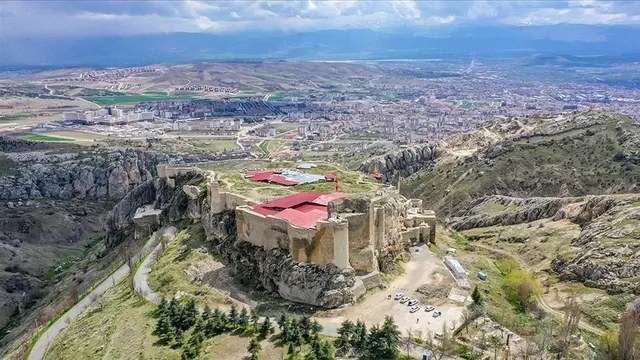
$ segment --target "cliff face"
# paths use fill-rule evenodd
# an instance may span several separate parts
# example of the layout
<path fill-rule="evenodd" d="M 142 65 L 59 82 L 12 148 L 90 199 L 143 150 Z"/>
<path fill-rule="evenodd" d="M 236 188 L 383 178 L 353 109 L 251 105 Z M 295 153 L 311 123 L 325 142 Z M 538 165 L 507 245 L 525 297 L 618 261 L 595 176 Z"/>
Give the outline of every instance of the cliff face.
<path fill-rule="evenodd" d="M 384 182 L 388 182 L 392 181 L 396 173 L 401 177 L 406 177 L 428 167 L 433 165 L 440 152 L 437 146 L 432 144 L 424 144 L 388 154 L 368 160 L 360 165 L 358 170 L 366 174 L 372 174 L 376 173 L 380 174 Z"/>
<path fill-rule="evenodd" d="M 205 177 L 197 171 L 175 177 L 172 187 L 165 178 L 148 181 L 136 188 L 119 202 L 107 218 L 109 244 L 117 244 L 131 228 L 133 217 L 137 208 L 147 204 L 154 204 L 155 209 L 161 209 L 160 222 L 167 222 L 188 219 L 201 222 L 208 240 L 213 243 L 216 252 L 227 264 L 236 278 L 241 282 L 269 292 L 273 292 L 288 300 L 329 308 L 337 307 L 355 300 L 353 288 L 357 281 L 355 272 L 351 267 L 341 270 L 333 264 L 322 266 L 295 261 L 287 251 L 280 249 L 265 250 L 248 242 L 238 240 L 236 234 L 235 214 L 231 212 L 211 213 L 204 188 Z"/>
<path fill-rule="evenodd" d="M 65 200 L 74 198 L 83 199 L 121 199 L 136 186 L 148 180 L 152 179 L 156 172 L 156 164 L 168 161 L 165 155 L 140 150 L 124 149 L 101 154 L 92 152 L 78 153 L 48 154 L 44 152 L 11 152 L 2 154 L 15 164 L 15 173 L 0 178 L 0 200 L 52 199 Z"/>
<path fill-rule="evenodd" d="M 491 196 L 475 200 L 469 209 L 458 217 L 452 219 L 451 226 L 458 230 L 463 230 L 528 223 L 542 219 L 550 219 L 554 221 L 565 219 L 580 226 L 580 231 L 571 241 L 570 245 L 579 251 L 556 258 L 551 262 L 551 270 L 558 274 L 561 280 L 582 282 L 589 286 L 603 289 L 611 293 L 627 292 L 640 294 L 640 285 L 630 279 L 640 277 L 640 195 L 628 194 L 626 195 L 607 195 L 565 198 L 531 198 L 525 199 L 502 196 Z"/>

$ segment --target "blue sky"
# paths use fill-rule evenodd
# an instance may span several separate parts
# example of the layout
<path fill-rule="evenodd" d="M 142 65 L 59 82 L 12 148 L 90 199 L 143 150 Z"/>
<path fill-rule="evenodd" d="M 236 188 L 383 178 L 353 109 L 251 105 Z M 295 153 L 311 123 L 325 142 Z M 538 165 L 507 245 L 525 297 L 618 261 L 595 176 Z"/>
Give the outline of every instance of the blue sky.
<path fill-rule="evenodd" d="M 116 35 L 182 32 L 225 33 L 250 30 L 259 31 L 290 31 L 295 32 L 331 29 L 358 28 L 370 28 L 374 29 L 398 26 L 432 27 L 445 25 L 471 24 L 546 25 L 559 23 L 625 25 L 640 24 L 640 2 L 630 1 L 459 1 L 378 0 L 374 1 L 329 0 L 251 1 L 208 1 L 186 0 L 152 1 L 53 1 L 25 1 L 1 0 L 0 5 L 0 36 L 9 38 L 14 37 L 44 36 L 77 37 L 92 35 Z"/>

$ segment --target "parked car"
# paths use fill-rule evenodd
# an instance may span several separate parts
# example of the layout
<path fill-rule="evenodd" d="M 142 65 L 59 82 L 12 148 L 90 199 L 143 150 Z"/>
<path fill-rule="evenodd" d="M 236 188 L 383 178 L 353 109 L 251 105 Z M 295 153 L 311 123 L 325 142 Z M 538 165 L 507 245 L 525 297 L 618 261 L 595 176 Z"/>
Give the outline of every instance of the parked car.
<path fill-rule="evenodd" d="M 442 339 L 444 338 L 444 334 L 441 332 L 435 332 L 434 334 L 434 338 L 437 339 Z"/>
<path fill-rule="evenodd" d="M 420 310 L 421 309 L 417 306 L 412 306 L 410 309 L 410 313 L 414 313 Z"/>
<path fill-rule="evenodd" d="M 405 296 L 400 299 L 400 303 L 405 303 L 409 301 L 410 299 L 411 298 Z"/>
<path fill-rule="evenodd" d="M 440 316 L 443 314 L 439 311 L 434 311 L 433 316 L 435 318 Z"/>
<path fill-rule="evenodd" d="M 418 302 L 418 300 L 414 299 L 413 299 L 408 302 L 408 306 L 413 306 L 417 304 Z"/>
<path fill-rule="evenodd" d="M 405 296 L 401 293 L 397 293 L 394 297 L 394 300 L 398 300 L 404 297 Z"/>
<path fill-rule="evenodd" d="M 429 305 L 425 307 L 425 312 L 429 312 L 435 310 L 435 308 L 433 306 Z"/>

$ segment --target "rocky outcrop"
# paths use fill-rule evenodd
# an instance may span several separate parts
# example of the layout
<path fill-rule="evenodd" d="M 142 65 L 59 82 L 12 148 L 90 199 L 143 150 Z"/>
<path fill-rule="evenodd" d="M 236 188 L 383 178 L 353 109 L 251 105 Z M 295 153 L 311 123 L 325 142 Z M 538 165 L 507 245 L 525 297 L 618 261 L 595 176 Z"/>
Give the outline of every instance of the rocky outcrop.
<path fill-rule="evenodd" d="M 355 271 L 349 267 L 342 270 L 332 264 L 322 266 L 294 261 L 288 252 L 281 249 L 273 249 L 266 251 L 262 248 L 245 241 L 237 241 L 235 234 L 235 216 L 231 211 L 215 215 L 203 215 L 203 219 L 207 219 L 208 225 L 204 225 L 208 237 L 216 246 L 217 251 L 226 261 L 231 268 L 234 276 L 244 284 L 278 294 L 285 299 L 326 308 L 334 308 L 354 301 L 354 294 L 352 289 L 356 282 Z"/>
<path fill-rule="evenodd" d="M 42 152 L 4 153 L 4 155 L 17 164 L 17 174 L 0 178 L 0 200 L 53 199 L 65 200 L 74 198 L 107 199 L 120 200 L 136 186 L 151 179 L 156 173 L 156 165 L 167 160 L 167 156 L 157 153 L 131 149 L 124 149 L 105 153 L 99 153 L 90 151 L 83 153 L 49 154 Z"/>
<path fill-rule="evenodd" d="M 571 240 L 571 247 L 580 251 L 561 254 L 551 262 L 551 269 L 558 274 L 561 280 L 582 282 L 588 286 L 603 289 L 610 293 L 629 293 L 640 294 L 640 284 L 631 279 L 640 277 L 640 195 L 628 194 L 626 195 L 608 195 L 565 198 L 534 198 L 524 199 L 501 196 L 490 196 L 474 201 L 471 206 L 463 215 L 452 219 L 452 226 L 458 230 L 463 230 L 500 225 L 504 226 L 531 222 L 542 219 L 551 219 L 555 221 L 566 219 L 581 226 L 581 232 Z M 501 241 L 525 242 L 528 237 L 524 234 L 522 238 L 501 238 Z"/>
<path fill-rule="evenodd" d="M 392 182 L 396 173 L 401 177 L 406 177 L 428 167 L 432 166 L 440 153 L 438 147 L 433 144 L 424 144 L 418 146 L 407 148 L 400 151 L 391 153 L 371 159 L 363 163 L 359 166 L 358 170 L 366 174 L 379 174 L 384 182 Z"/>

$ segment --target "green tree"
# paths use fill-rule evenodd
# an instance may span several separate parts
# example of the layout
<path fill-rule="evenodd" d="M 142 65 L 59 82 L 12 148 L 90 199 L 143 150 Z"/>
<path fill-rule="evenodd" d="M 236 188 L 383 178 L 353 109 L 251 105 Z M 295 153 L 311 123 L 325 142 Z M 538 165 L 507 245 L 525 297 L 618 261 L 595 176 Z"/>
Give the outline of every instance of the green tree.
<path fill-rule="evenodd" d="M 229 326 L 231 329 L 235 329 L 237 327 L 238 323 L 239 314 L 237 308 L 235 304 L 232 304 L 231 307 L 228 317 L 229 322 Z"/>
<path fill-rule="evenodd" d="M 283 313 L 282 313 L 277 322 L 278 326 L 279 326 L 279 330 L 282 331 L 286 323 L 287 325 L 288 321 L 288 320 L 285 314 Z"/>
<path fill-rule="evenodd" d="M 368 360 L 379 359 L 391 359 L 383 356 L 386 346 L 383 342 L 383 335 L 382 331 L 378 325 L 375 325 L 370 328 L 365 346 L 363 350 L 363 358 Z"/>
<path fill-rule="evenodd" d="M 352 341 L 353 347 L 357 353 L 362 354 L 366 348 L 367 340 L 368 335 L 366 325 L 361 320 L 357 320 L 356 325 L 355 323 L 354 333 Z"/>
<path fill-rule="evenodd" d="M 250 354 L 250 359 L 252 360 L 256 360 L 258 359 L 258 355 L 261 350 L 261 346 L 259 340 L 254 337 L 251 341 L 248 347 L 248 351 Z"/>
<path fill-rule="evenodd" d="M 537 299 L 542 293 L 542 289 L 540 285 L 537 281 L 533 273 L 518 269 L 511 272 L 504 278 L 503 286 L 508 300 L 522 312 L 526 312 L 535 304 Z"/>
<path fill-rule="evenodd" d="M 246 330 L 248 326 L 249 322 L 249 314 L 246 308 L 243 307 L 239 313 L 238 316 L 238 324 L 239 328 Z"/>
<path fill-rule="evenodd" d="M 303 315 L 298 325 L 299 330 L 301 334 L 305 341 L 308 341 L 309 339 L 310 332 L 311 328 L 311 318 L 307 315 Z"/>
<path fill-rule="evenodd" d="M 202 318 L 205 322 L 209 320 L 209 319 L 212 315 L 212 313 L 210 307 L 207 305 L 206 305 L 203 310 L 202 314 L 201 315 Z"/>
<path fill-rule="evenodd" d="M 260 327 L 259 333 L 260 337 L 264 339 L 274 332 L 273 331 L 273 326 L 269 317 L 267 315 L 264 320 Z"/>
<path fill-rule="evenodd" d="M 170 343 L 174 337 L 176 331 L 171 322 L 171 320 L 168 314 L 164 314 L 159 316 L 157 324 L 153 334 L 159 337 L 162 342 L 166 344 Z"/>
<path fill-rule="evenodd" d="M 339 336 L 335 341 L 335 344 L 338 350 L 343 354 L 348 354 L 351 350 L 353 346 L 353 339 L 355 336 L 355 325 L 349 320 L 344 320 L 337 331 Z"/>
<path fill-rule="evenodd" d="M 383 324 L 380 330 L 380 340 L 384 350 L 380 353 L 384 359 L 393 359 L 397 358 L 398 354 L 398 346 L 400 342 L 401 337 L 401 333 L 399 330 L 397 325 L 394 320 L 392 316 L 386 316 Z"/>
<path fill-rule="evenodd" d="M 477 286 L 478 285 L 476 285 L 473 290 L 471 296 L 472 299 L 474 304 L 479 306 L 482 305 L 483 301 L 483 298 Z"/>

